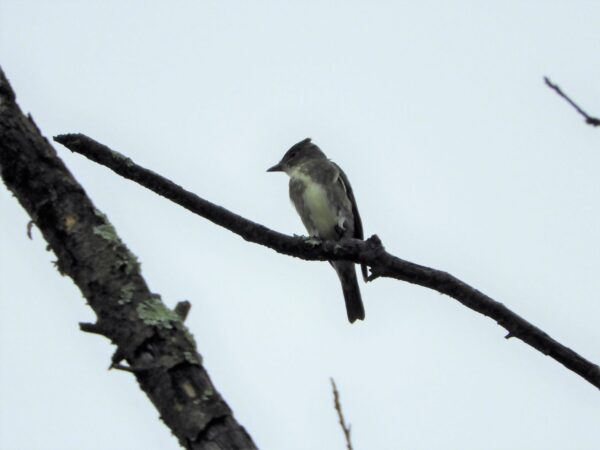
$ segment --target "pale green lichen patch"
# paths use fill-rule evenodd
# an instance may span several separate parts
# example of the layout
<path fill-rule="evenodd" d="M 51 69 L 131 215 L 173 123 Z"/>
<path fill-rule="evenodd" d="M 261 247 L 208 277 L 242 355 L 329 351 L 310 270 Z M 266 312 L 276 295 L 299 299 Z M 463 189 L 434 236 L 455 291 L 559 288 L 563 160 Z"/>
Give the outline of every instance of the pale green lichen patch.
<path fill-rule="evenodd" d="M 214 391 L 211 387 L 207 387 L 207 388 L 203 393 L 201 397 L 202 400 L 205 401 L 209 400 L 210 398 L 214 396 L 215 392 Z"/>
<path fill-rule="evenodd" d="M 184 326 L 183 328 L 183 332 L 185 336 L 188 340 L 193 346 L 194 348 L 198 348 L 197 347 L 194 337 L 187 327 Z"/>
<path fill-rule="evenodd" d="M 194 365 L 201 365 L 202 363 L 201 356 L 193 352 L 185 351 L 184 350 L 183 355 L 184 357 L 187 362 Z"/>
<path fill-rule="evenodd" d="M 124 163 L 127 167 L 131 167 L 134 164 L 132 160 L 121 153 L 114 150 L 110 150 L 112 157 Z"/>
<path fill-rule="evenodd" d="M 120 242 L 120 240 L 113 226 L 109 223 L 104 223 L 106 224 L 99 225 L 93 228 L 94 234 L 98 235 L 104 239 L 113 243 L 116 244 Z"/>
<path fill-rule="evenodd" d="M 95 208 L 94 209 L 94 214 L 98 217 L 102 219 L 106 222 L 108 222 L 107 216 L 102 212 L 99 210 Z"/>
<path fill-rule="evenodd" d="M 139 318 L 143 320 L 145 324 L 152 326 L 156 326 L 160 328 L 164 328 L 168 329 L 173 328 L 173 322 L 180 322 L 180 318 L 176 313 L 165 306 L 158 295 L 154 295 L 140 304 L 136 307 Z"/>
<path fill-rule="evenodd" d="M 135 285 L 132 282 L 128 283 L 121 289 L 121 293 L 118 302 L 121 305 L 125 304 L 130 303 L 133 297 L 133 293 L 135 289 Z"/>
<path fill-rule="evenodd" d="M 115 245 L 121 243 L 121 241 L 117 234 L 116 230 L 113 226 L 108 220 L 107 216 L 99 210 L 94 209 L 94 214 L 101 219 L 104 223 L 100 225 L 95 226 L 93 229 L 94 234 L 99 236 L 106 240 L 111 242 Z"/>
<path fill-rule="evenodd" d="M 125 259 L 124 257 L 123 266 L 126 274 L 129 275 L 134 272 L 139 270 L 140 265 L 138 260 L 136 256 L 132 253 L 131 252 L 127 252 L 128 255 Z"/>
<path fill-rule="evenodd" d="M 322 244 L 322 240 L 318 238 L 313 236 L 308 236 L 310 237 L 303 237 L 304 242 L 314 247 L 318 246 Z"/>
<path fill-rule="evenodd" d="M 93 228 L 93 233 L 112 244 L 112 248 L 116 250 L 119 245 L 124 252 L 119 252 L 119 262 L 117 266 L 124 269 L 125 274 L 129 275 L 139 270 L 140 264 L 136 256 L 127 249 L 117 234 L 115 229 L 110 223 L 107 218 L 107 216 L 97 209 L 94 209 L 94 214 L 101 219 L 104 223 Z"/>

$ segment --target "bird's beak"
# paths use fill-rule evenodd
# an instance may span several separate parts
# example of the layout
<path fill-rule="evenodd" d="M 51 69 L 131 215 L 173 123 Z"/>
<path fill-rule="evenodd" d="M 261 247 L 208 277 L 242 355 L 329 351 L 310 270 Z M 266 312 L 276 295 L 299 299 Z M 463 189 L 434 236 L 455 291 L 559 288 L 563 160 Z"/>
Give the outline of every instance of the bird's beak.
<path fill-rule="evenodd" d="M 267 172 L 271 172 L 284 171 L 284 169 L 282 163 L 280 162 L 273 166 L 268 169 L 267 168 Z"/>

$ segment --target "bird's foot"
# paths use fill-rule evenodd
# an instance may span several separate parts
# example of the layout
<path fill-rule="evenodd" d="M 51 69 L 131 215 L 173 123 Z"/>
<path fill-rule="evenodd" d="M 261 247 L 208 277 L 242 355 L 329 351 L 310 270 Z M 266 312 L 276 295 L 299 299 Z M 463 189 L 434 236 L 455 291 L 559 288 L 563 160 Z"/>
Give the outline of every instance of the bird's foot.
<path fill-rule="evenodd" d="M 344 236 L 344 231 L 345 231 L 341 226 L 337 225 L 335 225 L 334 228 L 334 230 L 337 236 L 341 238 L 342 237 Z"/>
<path fill-rule="evenodd" d="M 334 226 L 334 230 L 338 237 L 341 238 L 345 236 L 347 229 L 346 220 L 343 216 L 338 219 L 338 223 Z"/>

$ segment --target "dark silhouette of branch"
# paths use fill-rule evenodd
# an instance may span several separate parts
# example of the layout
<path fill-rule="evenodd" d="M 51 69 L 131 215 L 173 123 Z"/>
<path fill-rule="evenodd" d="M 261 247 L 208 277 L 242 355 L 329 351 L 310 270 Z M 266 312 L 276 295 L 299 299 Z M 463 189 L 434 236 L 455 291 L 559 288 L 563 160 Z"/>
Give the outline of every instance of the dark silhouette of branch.
<path fill-rule="evenodd" d="M 53 138 L 69 149 L 111 169 L 116 173 L 141 185 L 199 215 L 239 235 L 246 240 L 268 247 L 280 253 L 308 260 L 347 260 L 368 265 L 371 269 L 370 280 L 380 277 L 390 277 L 432 289 L 455 299 L 467 307 L 494 320 L 508 331 L 506 338 L 515 337 L 559 362 L 600 389 L 600 368 L 560 343 L 538 328 L 496 301 L 448 273 L 403 260 L 386 252 L 379 238 L 375 235 L 365 241 L 353 239 L 345 239 L 339 242 L 325 241 L 316 246 L 299 237 L 290 237 L 253 222 L 199 197 L 165 178 L 136 164 L 130 159 L 82 134 L 66 134 Z"/>
<path fill-rule="evenodd" d="M 257 449 L 250 437 L 234 418 L 231 410 L 214 387 L 203 366 L 193 338 L 182 321 L 188 307 L 182 303 L 177 314 L 165 306 L 158 295 L 151 292 L 141 275 L 137 259 L 120 239 L 107 218 L 98 210 L 43 136 L 30 116 L 25 117 L 16 103 L 14 92 L 0 67 L 0 174 L 6 186 L 15 196 L 37 226 L 56 255 L 58 272 L 72 278 L 97 316 L 97 323 L 80 323 L 82 331 L 104 335 L 118 347 L 110 367 L 125 369 L 133 373 L 139 384 L 160 413 L 161 418 L 186 449 L 226 450 Z"/>
<path fill-rule="evenodd" d="M 351 426 L 346 424 L 343 413 L 339 397 L 339 393 L 337 387 L 333 378 L 330 379 L 331 382 L 334 400 L 334 406 L 337 412 L 339 420 L 340 425 L 343 431 L 346 443 L 347 450 L 354 450 L 351 441 Z"/>
<path fill-rule="evenodd" d="M 595 127 L 600 125 L 600 119 L 593 117 L 589 115 L 580 107 L 568 96 L 561 90 L 559 86 L 551 82 L 548 77 L 544 77 L 544 82 L 560 96 L 566 100 L 569 104 L 575 108 L 577 112 L 585 118 L 586 123 L 590 125 Z"/>

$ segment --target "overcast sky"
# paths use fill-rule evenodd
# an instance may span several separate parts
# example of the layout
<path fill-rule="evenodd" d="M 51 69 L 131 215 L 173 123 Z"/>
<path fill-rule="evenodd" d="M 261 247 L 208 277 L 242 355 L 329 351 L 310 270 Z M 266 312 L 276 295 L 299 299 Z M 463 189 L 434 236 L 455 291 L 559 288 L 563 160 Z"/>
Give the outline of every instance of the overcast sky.
<path fill-rule="evenodd" d="M 600 1 L 417 2 L 233 1 L 51 1 L 0 0 L 0 63 L 16 91 L 19 105 L 32 114 L 45 136 L 82 131 L 205 198 L 283 233 L 306 233 L 288 200 L 286 175 L 264 173 L 294 143 L 308 136 L 345 170 L 353 185 L 367 236 L 377 232 L 390 252 L 410 261 L 448 271 L 497 300 L 592 361 L 600 363 L 600 144 L 600 130 L 587 126 L 569 106 L 542 83 L 547 74 L 592 114 L 600 115 Z M 329 377 L 336 377 L 346 417 L 351 423 L 355 449 L 594 449 L 599 445 L 600 392 L 584 380 L 518 340 L 504 340 L 504 328 L 431 290 L 387 279 L 361 286 L 366 312 L 365 323 L 348 324 L 339 282 L 329 264 L 292 259 L 248 242 L 57 145 L 57 152 L 140 261 L 147 283 L 171 306 L 185 298 L 194 304 L 188 322 L 214 383 L 262 450 L 344 449 L 344 441 L 332 404 Z M 95 317 L 70 279 L 59 275 L 39 231 L 26 238 L 27 216 L 7 190 L 0 188 L 0 449 L 50 449 L 122 450 L 178 449 L 176 442 L 130 374 L 107 370 L 114 347 L 105 339 L 79 332 L 77 323 Z"/>

